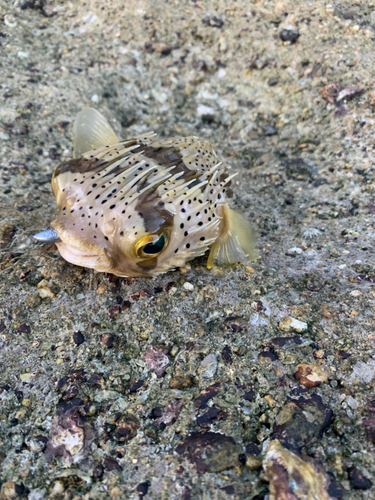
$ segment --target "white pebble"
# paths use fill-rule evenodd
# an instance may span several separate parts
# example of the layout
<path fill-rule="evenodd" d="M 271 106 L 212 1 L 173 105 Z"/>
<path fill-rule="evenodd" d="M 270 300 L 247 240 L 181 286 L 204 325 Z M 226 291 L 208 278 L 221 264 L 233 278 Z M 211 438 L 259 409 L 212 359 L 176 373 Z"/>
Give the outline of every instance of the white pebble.
<path fill-rule="evenodd" d="M 208 106 L 204 105 L 199 105 L 197 109 L 197 112 L 198 116 L 214 116 L 215 112 L 216 111 L 212 108 Z"/>
<path fill-rule="evenodd" d="M 217 370 L 218 362 L 217 357 L 213 354 L 208 354 L 202 361 L 200 365 L 200 369 L 199 370 L 202 377 L 207 378 L 212 378 L 215 374 Z"/>
<path fill-rule="evenodd" d="M 301 254 L 303 253 L 302 249 L 298 247 L 294 247 L 290 249 L 289 248 L 288 253 Z"/>
<path fill-rule="evenodd" d="M 354 410 L 358 408 L 358 403 L 356 399 L 351 396 L 348 396 L 346 399 L 347 402 L 350 407 Z"/>
<path fill-rule="evenodd" d="M 286 317 L 281 321 L 279 326 L 282 331 L 289 332 L 294 331 L 300 333 L 304 333 L 307 329 L 307 323 L 304 322 L 290 317 Z"/>
<path fill-rule="evenodd" d="M 183 284 L 183 288 L 188 291 L 193 291 L 194 289 L 194 285 L 188 282 L 186 282 Z"/>

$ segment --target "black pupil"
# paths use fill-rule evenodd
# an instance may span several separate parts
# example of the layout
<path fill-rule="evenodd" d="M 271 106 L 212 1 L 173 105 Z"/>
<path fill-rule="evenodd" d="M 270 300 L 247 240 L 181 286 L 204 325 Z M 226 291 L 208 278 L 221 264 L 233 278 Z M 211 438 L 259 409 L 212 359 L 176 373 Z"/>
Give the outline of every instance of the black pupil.
<path fill-rule="evenodd" d="M 165 243 L 165 239 L 164 235 L 161 235 L 159 239 L 154 243 L 150 243 L 146 245 L 142 249 L 144 253 L 149 254 L 155 254 L 160 252 L 163 248 Z"/>

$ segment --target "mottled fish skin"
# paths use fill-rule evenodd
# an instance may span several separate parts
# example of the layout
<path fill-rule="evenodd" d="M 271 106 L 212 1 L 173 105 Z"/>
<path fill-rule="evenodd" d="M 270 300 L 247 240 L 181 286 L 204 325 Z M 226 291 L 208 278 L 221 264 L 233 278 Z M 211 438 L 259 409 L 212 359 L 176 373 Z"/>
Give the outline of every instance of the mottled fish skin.
<path fill-rule="evenodd" d="M 230 184 L 234 176 L 218 157 L 210 143 L 197 137 L 176 137 L 161 141 L 153 133 L 104 146 L 86 153 L 81 157 L 61 164 L 53 175 L 52 186 L 60 213 L 51 225 L 61 239 L 57 246 L 63 258 L 72 263 L 121 276 L 154 276 L 182 266 L 187 262 L 205 253 L 218 238 L 223 230 L 225 208 L 231 195 Z M 146 242 L 152 246 L 145 247 Z"/>

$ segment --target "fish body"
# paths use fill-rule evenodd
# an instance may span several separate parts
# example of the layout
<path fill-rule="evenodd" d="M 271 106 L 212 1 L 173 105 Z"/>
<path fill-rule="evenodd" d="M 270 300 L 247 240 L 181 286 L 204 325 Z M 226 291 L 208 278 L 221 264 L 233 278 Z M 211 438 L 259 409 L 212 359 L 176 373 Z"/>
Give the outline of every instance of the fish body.
<path fill-rule="evenodd" d="M 210 249 L 208 265 L 250 261 L 255 258 L 251 227 L 243 217 L 229 208 L 228 201 L 231 197 L 231 180 L 235 175 L 222 162 L 209 142 L 194 136 L 159 139 L 153 133 L 120 141 L 102 115 L 91 108 L 85 108 L 77 117 L 74 128 L 74 159 L 60 165 L 53 174 L 52 187 L 60 214 L 50 225 L 60 240 L 56 244 L 63 258 L 74 264 L 121 276 L 154 276 L 179 267 Z"/>

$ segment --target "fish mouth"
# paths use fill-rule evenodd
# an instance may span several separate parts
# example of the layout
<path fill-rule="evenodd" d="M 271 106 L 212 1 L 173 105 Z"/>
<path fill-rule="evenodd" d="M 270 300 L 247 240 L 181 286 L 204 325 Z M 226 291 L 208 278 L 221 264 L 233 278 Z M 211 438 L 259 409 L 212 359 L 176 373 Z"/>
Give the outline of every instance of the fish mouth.
<path fill-rule="evenodd" d="M 56 245 L 61 255 L 64 259 L 72 264 L 84 267 L 93 268 L 98 268 L 98 261 L 101 256 L 82 251 L 75 248 L 67 244 L 60 240 Z"/>

